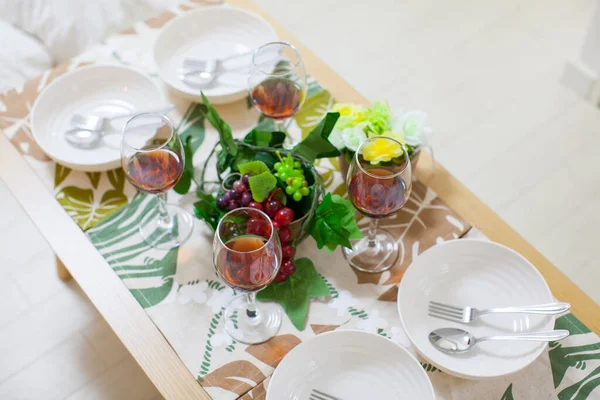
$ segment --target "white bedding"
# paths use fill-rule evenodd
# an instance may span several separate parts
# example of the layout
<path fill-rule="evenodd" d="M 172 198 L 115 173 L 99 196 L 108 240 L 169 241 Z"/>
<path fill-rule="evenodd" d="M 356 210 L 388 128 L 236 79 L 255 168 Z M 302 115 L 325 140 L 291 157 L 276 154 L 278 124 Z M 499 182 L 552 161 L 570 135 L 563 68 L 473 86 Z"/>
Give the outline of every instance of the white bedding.
<path fill-rule="evenodd" d="M 22 84 L 26 80 L 38 75 L 55 64 L 68 60 L 109 35 L 124 29 L 139 20 L 145 19 L 164 9 L 177 4 L 180 0 L 4 0 L 0 0 L 0 92 Z"/>

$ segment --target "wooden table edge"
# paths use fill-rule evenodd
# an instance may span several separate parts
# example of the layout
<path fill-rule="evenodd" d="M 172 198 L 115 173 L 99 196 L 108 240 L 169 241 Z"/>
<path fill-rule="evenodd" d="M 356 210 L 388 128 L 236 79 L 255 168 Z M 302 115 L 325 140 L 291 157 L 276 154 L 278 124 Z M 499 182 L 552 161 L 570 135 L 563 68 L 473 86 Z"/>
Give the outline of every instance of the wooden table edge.
<path fill-rule="evenodd" d="M 600 307 L 568 278 L 476 196 L 439 164 L 435 162 L 435 174 L 429 154 L 423 153 L 415 174 L 420 180 L 437 193 L 440 198 L 448 204 L 451 209 L 468 222 L 477 227 L 490 239 L 514 249 L 535 265 L 546 280 L 552 292 L 557 299 L 571 303 L 571 312 L 596 334 L 600 335 Z M 290 41 L 297 47 L 303 58 L 307 71 L 332 94 L 337 101 L 363 104 L 369 104 L 368 100 L 359 93 L 304 45 L 294 38 L 292 34 L 266 13 L 252 0 L 228 0 L 228 4 L 247 9 L 260 15 L 272 24 L 281 39 Z"/>
<path fill-rule="evenodd" d="M 100 253 L 53 196 L 30 166 L 4 134 L 0 132 L 0 177 L 4 182 L 63 264 L 110 326 L 162 395 L 168 399 L 211 399 L 184 364 L 157 327 Z"/>

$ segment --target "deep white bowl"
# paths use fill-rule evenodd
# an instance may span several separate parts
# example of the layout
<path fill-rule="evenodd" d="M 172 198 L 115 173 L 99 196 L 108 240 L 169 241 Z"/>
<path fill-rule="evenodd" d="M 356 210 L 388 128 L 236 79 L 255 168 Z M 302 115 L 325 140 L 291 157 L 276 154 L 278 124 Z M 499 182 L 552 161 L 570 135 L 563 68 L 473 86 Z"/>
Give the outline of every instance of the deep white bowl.
<path fill-rule="evenodd" d="M 120 166 L 120 130 L 127 120 L 121 119 L 115 122 L 113 132 L 106 135 L 102 144 L 94 149 L 79 149 L 65 140 L 65 133 L 70 127 L 71 118 L 73 114 L 109 116 L 156 108 L 165 103 L 162 93 L 147 76 L 133 68 L 116 65 L 94 65 L 80 68 L 61 76 L 48 85 L 36 100 L 31 112 L 32 133 L 37 143 L 48 156 L 59 163 L 73 169 L 93 172 L 113 169 Z"/>
<path fill-rule="evenodd" d="M 449 355 L 438 350 L 428 341 L 428 334 L 435 329 L 446 327 L 457 327 L 468 331 L 476 337 L 534 331 L 553 330 L 554 318 L 550 316 L 520 314 L 486 315 L 475 322 L 467 325 L 430 317 L 427 310 L 429 301 L 436 301 L 462 307 L 469 306 L 480 308 L 533 305 L 554 302 L 553 297 L 543 277 L 531 263 L 514 251 L 499 244 L 481 240 L 459 239 L 436 245 L 418 256 L 408 268 L 399 286 L 398 307 L 403 326 L 410 339 L 422 356 L 445 372 L 462 378 L 477 379 L 498 377 L 519 371 L 532 363 L 546 349 L 547 343 L 525 342 L 482 342 L 465 354 Z"/>
<path fill-rule="evenodd" d="M 188 85 L 179 79 L 179 71 L 185 57 L 203 60 L 223 58 L 252 51 L 268 42 L 277 41 L 277 36 L 272 26 L 261 17 L 253 13 L 233 7 L 208 7 L 187 12 L 171 20 L 163 27 L 156 40 L 154 47 L 154 60 L 160 76 L 177 95 L 192 101 L 201 101 L 200 89 Z M 222 74 L 209 86 L 202 90 L 212 104 L 230 103 L 244 98 L 247 94 L 248 70 Z M 252 56 L 248 55 L 241 60 L 250 66 Z"/>
<path fill-rule="evenodd" d="M 390 340 L 368 332 L 353 330 L 338 330 L 321 334 L 300 344 L 287 354 L 272 375 L 267 393 L 267 400 L 307 400 L 313 388 L 342 399 L 363 399 L 394 400 L 403 398 L 408 399 L 431 400 L 435 398 L 432 385 L 426 373 L 418 361 L 406 350 Z"/>

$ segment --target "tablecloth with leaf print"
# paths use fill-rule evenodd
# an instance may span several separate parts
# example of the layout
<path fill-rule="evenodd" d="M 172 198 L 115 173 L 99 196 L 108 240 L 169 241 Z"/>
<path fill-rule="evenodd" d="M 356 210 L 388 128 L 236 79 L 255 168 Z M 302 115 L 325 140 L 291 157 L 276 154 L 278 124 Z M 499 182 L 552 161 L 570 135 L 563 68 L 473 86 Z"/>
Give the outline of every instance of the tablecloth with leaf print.
<path fill-rule="evenodd" d="M 217 279 L 211 263 L 211 231 L 201 221 L 197 222 L 191 239 L 180 248 L 166 251 L 148 248 L 137 233 L 137 227 L 145 214 L 154 212 L 155 198 L 137 194 L 127 182 L 121 169 L 100 173 L 81 173 L 55 164 L 41 151 L 32 138 L 29 112 L 38 94 L 56 77 L 82 66 L 95 63 L 113 63 L 134 66 L 146 73 L 168 94 L 168 90 L 158 78 L 151 58 L 151 47 L 159 29 L 175 15 L 200 5 L 190 1 L 107 39 L 101 44 L 29 82 L 0 96 L 0 127 L 40 176 L 59 201 L 81 228 L 87 231 L 94 244 L 165 336 L 185 364 L 211 396 L 217 399 L 264 399 L 269 377 L 283 356 L 296 345 L 320 333 L 335 329 L 362 329 L 388 338 L 414 351 L 401 326 L 395 303 L 397 286 L 407 265 L 420 253 L 439 242 L 477 234 L 429 189 L 417 181 L 408 204 L 397 216 L 382 223 L 397 236 L 404 255 L 394 268 L 380 275 L 360 274 L 350 270 L 338 251 L 332 254 L 318 250 L 310 237 L 298 248 L 299 255 L 310 257 L 330 288 L 332 296 L 312 301 L 305 329 L 299 332 L 286 318 L 278 335 L 266 343 L 248 346 L 237 343 L 226 334 L 222 322 L 222 310 L 234 293 Z M 440 399 L 588 399 L 600 397 L 600 339 L 569 313 L 558 319 L 556 325 L 571 332 L 571 337 L 559 343 L 551 343 L 550 349 L 528 368 L 511 376 L 485 381 L 467 381 L 454 378 L 423 362 Z M 169 116 L 176 122 L 179 134 L 192 137 L 199 149 L 193 159 L 199 165 L 217 139 L 216 132 L 204 121 L 198 105 L 170 96 L 177 109 Z M 305 105 L 288 128 L 296 136 L 304 135 L 314 127 L 334 102 L 330 93 L 309 77 L 309 90 Z M 217 107 L 222 116 L 232 127 L 235 136 L 241 136 L 258 124 L 268 129 L 269 121 L 261 120 L 247 102 L 243 102 Z M 337 160 L 321 160 L 317 166 L 324 178 L 328 190 L 341 194 L 345 192 Z M 182 196 L 171 193 L 168 200 L 190 208 L 194 200 L 194 193 Z"/>

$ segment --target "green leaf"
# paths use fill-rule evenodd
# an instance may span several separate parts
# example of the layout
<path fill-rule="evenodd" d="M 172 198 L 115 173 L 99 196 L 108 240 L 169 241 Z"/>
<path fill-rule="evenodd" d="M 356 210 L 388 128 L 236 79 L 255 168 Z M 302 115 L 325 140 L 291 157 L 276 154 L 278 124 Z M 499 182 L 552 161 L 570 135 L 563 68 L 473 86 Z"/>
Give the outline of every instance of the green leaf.
<path fill-rule="evenodd" d="M 181 178 L 173 190 L 180 194 L 186 194 L 190 189 L 194 174 L 193 157 L 194 154 L 203 142 L 205 137 L 205 115 L 207 111 L 207 107 L 201 104 L 192 104 L 188 109 L 177 127 L 180 139 L 183 145 L 185 160 L 184 171 Z"/>
<path fill-rule="evenodd" d="M 336 112 L 337 113 L 327 113 L 318 125 L 299 143 L 293 148 L 293 151 L 301 155 L 310 162 L 314 162 L 315 158 L 332 157 L 336 157 L 340 155 L 340 153 L 336 147 L 331 144 L 328 140 L 329 135 L 333 129 L 340 114 Z"/>
<path fill-rule="evenodd" d="M 258 175 L 264 172 L 269 171 L 269 168 L 261 161 L 252 161 L 250 162 L 238 165 L 239 172 L 243 175 L 250 173 L 254 175 Z"/>
<path fill-rule="evenodd" d="M 206 118 L 217 131 L 219 134 L 221 146 L 230 154 L 234 157 L 237 153 L 237 147 L 234 139 L 232 133 L 230 126 L 222 119 L 218 113 L 212 106 L 202 91 L 201 95 L 203 102 L 207 109 L 205 116 Z"/>
<path fill-rule="evenodd" d="M 183 147 L 185 158 L 184 170 L 182 175 L 178 183 L 174 187 L 175 192 L 179 194 L 186 194 L 190 189 L 194 172 L 194 168 L 192 158 L 193 158 L 192 141 L 192 137 L 187 137 Z"/>
<path fill-rule="evenodd" d="M 320 122 L 327 112 L 333 102 L 332 96 L 327 90 L 321 90 L 317 93 L 315 93 L 311 96 L 308 96 L 302 107 L 294 117 L 295 120 L 302 132 L 302 138 L 306 137 L 315 126 Z"/>
<path fill-rule="evenodd" d="M 55 170 L 55 178 L 54 187 L 58 186 L 67 178 L 71 171 L 72 170 L 66 167 L 65 167 L 58 163 L 56 163 Z"/>
<path fill-rule="evenodd" d="M 230 168 L 232 163 L 235 158 L 225 151 L 224 150 L 220 150 L 217 154 L 217 172 L 219 176 L 229 168 Z"/>
<path fill-rule="evenodd" d="M 281 304 L 293 325 L 299 330 L 304 329 L 309 303 L 311 297 L 330 296 L 330 290 L 326 283 L 316 270 L 311 260 L 307 258 L 302 258 L 295 261 L 296 268 L 296 272 L 285 281 L 280 283 L 273 283 L 263 290 L 259 292 L 257 296 L 259 300 L 274 301 Z"/>
<path fill-rule="evenodd" d="M 275 188 L 277 184 L 277 180 L 274 175 L 267 170 L 258 175 L 252 176 L 249 179 L 249 183 L 252 194 L 253 199 L 258 202 L 264 201 L 268 196 L 271 191 Z"/>
<path fill-rule="evenodd" d="M 514 400 L 514 399 L 512 391 L 513 384 L 511 383 L 507 388 L 502 397 L 501 400 Z"/>
<path fill-rule="evenodd" d="M 286 137 L 285 133 L 276 131 L 272 132 L 261 130 L 255 128 L 250 132 L 246 135 L 243 141 L 248 144 L 255 146 L 264 147 L 280 147 L 283 143 Z"/>
<path fill-rule="evenodd" d="M 208 194 L 198 191 L 197 195 L 200 199 L 194 203 L 194 212 L 197 217 L 203 220 L 211 227 L 214 232 L 216 229 L 220 220 L 225 213 L 216 207 L 216 199 L 212 195 Z"/>
<path fill-rule="evenodd" d="M 56 199 L 83 230 L 87 230 L 114 213 L 127 204 L 127 198 L 122 191 L 112 189 L 105 192 L 98 203 L 94 190 L 90 189 L 84 189 L 73 186 L 68 186 L 60 190 L 56 195 Z"/>
<path fill-rule="evenodd" d="M 310 233 L 315 240 L 319 249 L 324 248 L 331 252 L 339 245 L 349 248 L 352 248 L 349 239 L 354 239 L 363 237 L 354 220 L 355 209 L 349 201 L 342 198 L 338 195 L 332 195 L 329 192 L 317 208 L 314 219 L 315 221 Z"/>
<path fill-rule="evenodd" d="M 97 189 L 100 180 L 101 174 L 100 172 L 86 172 L 86 174 L 88 177 L 88 178 L 94 189 Z"/>
<path fill-rule="evenodd" d="M 346 213 L 342 220 L 342 225 L 350 234 L 348 239 L 359 239 L 363 237 L 354 217 L 356 212 L 356 210 L 350 201 L 345 199 L 339 195 L 333 194 L 331 197 L 333 202 L 337 204 L 343 204 L 346 208 Z"/>

